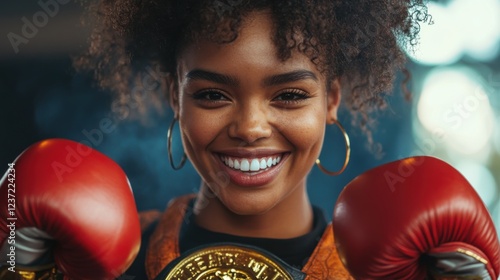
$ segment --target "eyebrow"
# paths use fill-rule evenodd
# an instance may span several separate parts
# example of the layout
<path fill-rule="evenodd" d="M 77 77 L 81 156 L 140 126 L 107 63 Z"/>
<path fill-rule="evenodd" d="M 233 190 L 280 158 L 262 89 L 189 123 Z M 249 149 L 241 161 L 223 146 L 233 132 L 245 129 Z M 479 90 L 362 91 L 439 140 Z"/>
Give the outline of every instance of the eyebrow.
<path fill-rule="evenodd" d="M 266 86 L 271 86 L 293 82 L 302 80 L 311 79 L 318 81 L 317 76 L 313 72 L 306 70 L 297 70 L 289 72 L 275 75 L 265 78 L 262 84 Z M 237 78 L 231 76 L 209 71 L 200 69 L 194 69 L 186 74 L 186 77 L 191 80 L 205 80 L 221 84 L 232 86 L 238 86 L 239 82 Z"/>
<path fill-rule="evenodd" d="M 318 81 L 318 79 L 314 73 L 310 71 L 306 70 L 296 70 L 294 71 L 285 73 L 271 76 L 265 79 L 263 83 L 264 85 L 268 86 L 272 86 L 292 82 L 309 79 L 314 79 L 312 80 Z"/>
<path fill-rule="evenodd" d="M 194 69 L 186 74 L 186 77 L 191 80 L 205 80 L 217 83 L 219 84 L 223 84 L 232 86 L 236 86 L 239 84 L 238 80 L 234 77 L 218 73 L 208 71 L 200 69 Z"/>

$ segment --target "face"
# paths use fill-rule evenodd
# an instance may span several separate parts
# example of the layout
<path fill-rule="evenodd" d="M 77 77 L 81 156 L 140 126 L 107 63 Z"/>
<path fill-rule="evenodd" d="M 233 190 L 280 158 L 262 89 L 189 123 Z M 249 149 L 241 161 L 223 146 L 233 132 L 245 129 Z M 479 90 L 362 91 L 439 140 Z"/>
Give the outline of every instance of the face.
<path fill-rule="evenodd" d="M 327 81 L 306 56 L 296 52 L 286 61 L 278 60 L 272 38 L 273 32 L 271 18 L 264 12 L 255 12 L 246 17 L 235 42 L 221 45 L 206 41 L 188 46 L 178 58 L 177 81 L 171 81 L 172 97 L 171 103 L 178 118 L 185 152 L 204 181 L 204 186 L 214 193 L 225 208 L 233 213 L 245 215 L 262 214 L 282 204 L 293 206 L 295 200 L 306 195 L 305 188 L 306 177 L 320 153 L 326 125 L 335 119 L 340 97 L 336 85 L 328 92 L 326 87 Z"/>

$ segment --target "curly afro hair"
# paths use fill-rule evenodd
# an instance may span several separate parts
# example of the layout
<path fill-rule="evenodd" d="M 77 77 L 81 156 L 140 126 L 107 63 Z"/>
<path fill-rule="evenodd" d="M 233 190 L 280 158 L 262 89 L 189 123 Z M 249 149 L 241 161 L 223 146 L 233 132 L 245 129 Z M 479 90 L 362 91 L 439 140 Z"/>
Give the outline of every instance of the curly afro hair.
<path fill-rule="evenodd" d="M 113 110 L 123 115 L 130 115 L 131 110 L 121 111 L 122 107 L 135 108 L 135 113 L 145 113 L 149 105 L 162 106 L 168 102 L 165 96 L 168 92 L 157 77 L 161 74 L 170 73 L 175 74 L 177 53 L 188 43 L 203 39 L 223 44 L 236 40 L 243 18 L 250 12 L 258 10 L 270 11 L 275 27 L 274 41 L 279 59 L 287 60 L 293 50 L 298 50 L 307 56 L 329 80 L 339 78 L 342 86 L 343 102 L 353 114 L 353 119 L 367 134 L 371 143 L 371 137 L 368 128 L 370 122 L 369 114 L 375 110 L 384 108 L 386 104 L 385 97 L 392 89 L 397 71 L 404 70 L 405 56 L 399 46 L 415 46 L 421 24 L 428 20 L 427 9 L 423 0 L 206 0 L 98 0 L 87 5 L 93 27 L 88 50 L 74 61 L 78 69 L 92 69 L 99 84 L 115 93 Z M 404 71 L 407 78 L 409 74 Z"/>

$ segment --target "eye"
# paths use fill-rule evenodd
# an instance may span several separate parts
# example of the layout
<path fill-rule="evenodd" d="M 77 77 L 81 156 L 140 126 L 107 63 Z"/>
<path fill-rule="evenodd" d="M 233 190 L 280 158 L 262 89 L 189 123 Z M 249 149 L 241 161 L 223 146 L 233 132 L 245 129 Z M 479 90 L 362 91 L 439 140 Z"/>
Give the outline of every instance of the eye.
<path fill-rule="evenodd" d="M 310 98 L 310 96 L 307 92 L 297 89 L 291 89 L 280 92 L 273 100 L 274 101 L 276 101 L 287 104 L 299 103 L 309 98 Z"/>
<path fill-rule="evenodd" d="M 211 102 L 223 101 L 228 100 L 225 96 L 220 90 L 214 89 L 207 89 L 193 94 L 193 98 L 197 100 Z"/>

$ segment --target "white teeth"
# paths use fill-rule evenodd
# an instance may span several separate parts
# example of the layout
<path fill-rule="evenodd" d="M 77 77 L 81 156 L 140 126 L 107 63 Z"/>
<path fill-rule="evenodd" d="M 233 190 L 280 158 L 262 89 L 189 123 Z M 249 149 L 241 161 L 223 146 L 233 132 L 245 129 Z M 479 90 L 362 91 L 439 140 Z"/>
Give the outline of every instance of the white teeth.
<path fill-rule="evenodd" d="M 260 165 L 258 159 L 252 159 L 250 167 L 250 171 L 258 171 L 260 169 Z"/>
<path fill-rule="evenodd" d="M 260 162 L 259 167 L 260 169 L 264 169 L 267 168 L 266 160 L 264 159 L 263 158 Z M 252 162 L 253 164 L 253 161 Z"/>
<path fill-rule="evenodd" d="M 273 166 L 277 164 L 281 161 L 281 156 L 277 156 L 261 158 L 253 158 L 249 159 L 243 158 L 238 159 L 225 156 L 221 156 L 222 162 L 227 166 L 233 169 L 243 171 L 245 172 L 250 171 L 255 172 L 260 170 L 264 170 Z"/>
<path fill-rule="evenodd" d="M 243 171 L 249 171 L 250 167 L 249 165 L 249 161 L 247 159 L 243 159 L 241 163 L 241 165 L 240 170 Z"/>

